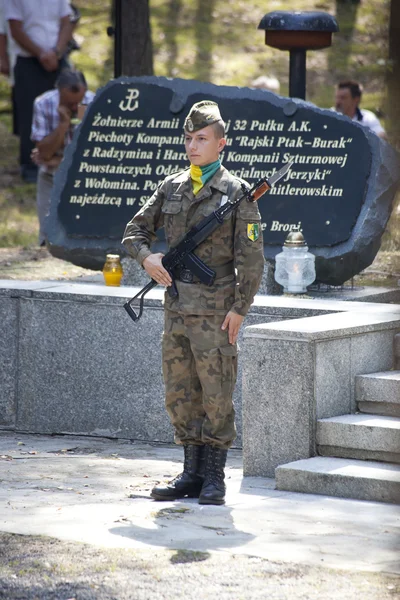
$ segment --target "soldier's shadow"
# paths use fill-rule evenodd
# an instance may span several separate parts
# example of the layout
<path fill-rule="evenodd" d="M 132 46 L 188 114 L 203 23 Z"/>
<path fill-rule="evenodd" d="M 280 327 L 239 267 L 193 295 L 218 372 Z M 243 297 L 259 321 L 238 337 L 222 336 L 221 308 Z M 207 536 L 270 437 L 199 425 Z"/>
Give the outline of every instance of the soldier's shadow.
<path fill-rule="evenodd" d="M 128 538 L 149 545 L 172 549 L 199 552 L 244 546 L 254 539 L 254 535 L 236 528 L 231 514 L 232 508 L 228 506 L 209 506 L 199 505 L 196 500 L 185 499 L 184 501 L 164 504 L 159 502 L 152 503 L 153 511 L 149 512 L 145 518 L 132 519 L 122 526 L 110 528 L 110 533 Z"/>

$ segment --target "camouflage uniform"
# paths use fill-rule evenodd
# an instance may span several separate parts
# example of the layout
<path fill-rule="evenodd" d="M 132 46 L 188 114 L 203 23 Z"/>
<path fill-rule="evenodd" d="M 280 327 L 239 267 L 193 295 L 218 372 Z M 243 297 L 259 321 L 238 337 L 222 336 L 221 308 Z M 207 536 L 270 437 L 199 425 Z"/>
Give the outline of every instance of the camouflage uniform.
<path fill-rule="evenodd" d="M 234 412 L 232 397 L 237 371 L 237 346 L 229 344 L 228 330 L 222 331 L 221 326 L 228 311 L 232 311 L 242 316 L 246 315 L 261 281 L 264 263 L 261 220 L 257 204 L 243 200 L 236 212 L 228 216 L 222 225 L 195 250 L 196 255 L 218 273 L 215 283 L 209 287 L 199 282 L 187 283 L 176 279 L 178 296 L 172 298 L 165 293 L 165 324 L 163 338 L 163 371 L 166 388 L 166 407 L 175 430 L 175 439 L 178 444 L 208 444 L 224 449 L 229 448 L 235 437 Z M 123 242 L 130 254 L 142 264 L 144 259 L 151 254 L 150 245 L 156 239 L 155 231 L 164 226 L 168 247 L 175 246 L 192 227 L 226 201 L 227 192 L 232 200 L 242 195 L 241 182 L 221 166 L 195 197 L 189 170 L 167 177 L 146 204 L 126 226 Z M 256 235 L 252 234 L 257 223 Z"/>

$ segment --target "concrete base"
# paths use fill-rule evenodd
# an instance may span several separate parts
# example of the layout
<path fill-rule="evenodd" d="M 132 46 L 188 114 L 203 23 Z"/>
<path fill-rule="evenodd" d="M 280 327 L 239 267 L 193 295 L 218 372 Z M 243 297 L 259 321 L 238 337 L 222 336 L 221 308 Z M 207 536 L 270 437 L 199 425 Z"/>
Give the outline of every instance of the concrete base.
<path fill-rule="evenodd" d="M 395 303 L 400 304 L 400 286 L 396 288 L 389 288 L 374 286 L 350 286 L 347 285 L 335 288 L 324 286 L 311 287 L 307 293 L 312 297 L 322 299 L 324 298 L 334 300 L 364 302 L 372 302 Z"/>
<path fill-rule="evenodd" d="M 156 288 L 147 296 L 143 318 L 137 323 L 131 321 L 123 308 L 124 302 L 136 294 L 139 288 L 111 288 L 102 283 L 28 282 L 2 280 L 0 284 L 0 427 L 38 433 L 63 433 L 115 437 L 148 441 L 172 442 L 173 433 L 165 412 L 160 345 L 163 326 L 163 289 Z M 242 446 L 242 367 L 248 370 L 247 382 L 254 387 L 248 420 L 261 431 L 247 437 L 251 443 L 251 465 L 256 467 L 252 474 L 265 474 L 265 454 L 269 457 L 268 474 L 273 475 L 275 466 L 314 453 L 315 419 L 342 414 L 352 407 L 352 387 L 347 373 L 350 353 L 354 354 L 352 374 L 391 368 L 391 346 L 395 329 L 400 330 L 400 305 L 348 302 L 292 297 L 258 295 L 246 319 L 245 325 L 262 327 L 282 321 L 294 323 L 285 329 L 288 339 L 283 342 L 282 352 L 273 350 L 271 360 L 262 357 L 263 340 L 255 335 L 255 344 L 246 361 L 246 348 L 239 362 L 238 382 L 234 396 L 238 435 L 234 447 Z M 314 319 L 326 318 L 323 324 L 328 336 L 318 333 L 308 346 L 308 333 L 303 340 L 296 332 L 296 326 L 316 328 Z M 269 391 L 275 395 L 266 412 L 260 398 Z M 344 392 L 336 386 L 338 374 L 349 383 Z M 315 388 L 313 378 L 314 357 L 320 376 Z M 292 399 L 300 398 L 296 407 L 286 401 L 287 390 Z M 323 401 L 314 404 L 313 389 Z M 239 345 L 243 348 L 244 330 L 240 332 Z M 352 330 L 358 334 L 350 341 Z M 277 379 L 272 369 L 275 364 Z"/>
<path fill-rule="evenodd" d="M 400 371 L 387 371 L 385 372 L 362 375 L 356 377 L 356 397 L 358 410 L 365 413 L 369 413 L 400 417 Z"/>
<path fill-rule="evenodd" d="M 318 455 L 321 456 L 343 458 L 349 458 L 359 460 L 364 460 L 377 461 L 396 464 L 400 464 L 400 452 L 386 452 L 366 449 L 362 450 L 338 446 L 318 445 Z"/>
<path fill-rule="evenodd" d="M 357 402 L 357 408 L 361 413 L 370 414 L 374 414 L 393 417 L 400 418 L 400 407 L 398 404 L 382 402 Z"/>
<path fill-rule="evenodd" d="M 273 476 L 277 467 L 286 463 L 311 457 L 317 453 L 316 442 L 316 426 L 318 420 L 352 413 L 356 411 L 355 386 L 355 377 L 361 374 L 391 369 L 393 362 L 393 337 L 400 329 L 400 306 L 345 302 L 337 302 L 336 306 L 356 306 L 358 310 L 269 324 L 256 325 L 246 328 L 244 336 L 243 427 L 244 471 L 246 475 Z M 376 313 L 369 312 L 372 306 L 376 307 Z M 381 313 L 383 307 L 390 312 Z M 365 311 L 360 312 L 361 306 L 365 306 Z"/>
<path fill-rule="evenodd" d="M 384 464 L 376 462 L 367 462 L 338 458 L 315 457 L 305 460 L 298 461 L 281 466 L 276 469 L 276 484 L 278 490 L 287 490 L 305 493 L 321 494 L 339 497 L 349 497 L 357 499 L 400 504 L 400 467 L 392 464 Z"/>
<path fill-rule="evenodd" d="M 87 283 L 0 281 L 0 428 L 39 433 L 60 433 L 93 435 L 150 441 L 173 442 L 173 432 L 164 408 L 164 390 L 161 368 L 161 338 L 163 327 L 163 289 L 155 288 L 146 298 L 145 311 L 139 323 L 132 322 L 123 308 L 124 302 L 135 295 L 139 288 L 104 286 L 99 275 L 97 284 Z M 246 319 L 247 325 L 295 318 L 301 315 L 327 314 L 333 311 L 336 303 L 308 301 L 304 305 L 296 299 L 282 299 L 261 295 Z M 238 436 L 234 444 L 236 448 L 242 446 L 241 364 L 239 359 L 238 382 L 234 396 Z M 240 345 L 244 329 L 243 327 L 239 339 Z"/>
<path fill-rule="evenodd" d="M 392 462 L 395 458 L 400 456 L 400 419 L 385 416 L 361 414 L 350 414 L 319 420 L 317 424 L 317 444 L 319 454 L 321 446 L 332 450 L 330 456 L 345 456 L 351 458 L 377 459 Z M 338 455 L 336 449 L 341 453 Z"/>

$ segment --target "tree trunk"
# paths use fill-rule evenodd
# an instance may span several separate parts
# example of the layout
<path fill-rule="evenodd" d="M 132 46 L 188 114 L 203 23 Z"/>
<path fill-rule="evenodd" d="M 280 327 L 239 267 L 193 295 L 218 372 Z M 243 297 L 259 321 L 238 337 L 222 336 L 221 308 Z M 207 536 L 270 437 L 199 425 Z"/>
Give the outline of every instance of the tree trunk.
<path fill-rule="evenodd" d="M 387 80 L 387 90 L 388 94 L 387 101 L 388 126 L 387 128 L 390 141 L 398 149 L 400 149 L 400 4 L 399 0 L 391 0 L 390 11 L 389 34 L 389 64 Z"/>
<path fill-rule="evenodd" d="M 118 20 L 118 7 L 120 11 L 120 71 L 121 75 L 130 76 L 153 75 L 153 57 L 151 33 L 149 7 L 149 0 L 115 0 L 117 5 L 115 13 Z M 116 34 L 118 37 L 118 23 L 116 23 Z M 118 47 L 118 40 L 116 40 L 116 47 Z"/>

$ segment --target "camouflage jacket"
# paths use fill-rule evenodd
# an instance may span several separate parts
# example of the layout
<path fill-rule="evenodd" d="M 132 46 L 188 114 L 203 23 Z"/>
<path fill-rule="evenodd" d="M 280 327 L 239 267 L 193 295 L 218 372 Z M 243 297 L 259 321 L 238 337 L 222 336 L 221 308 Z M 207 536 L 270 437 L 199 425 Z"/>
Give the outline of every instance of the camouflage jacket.
<path fill-rule="evenodd" d="M 227 217 L 222 225 L 213 232 L 195 251 L 196 255 L 212 269 L 232 262 L 232 274 L 216 279 L 212 286 L 207 286 L 201 283 L 185 283 L 177 280 L 178 297 L 172 298 L 166 293 L 165 305 L 168 309 L 186 314 L 225 314 L 230 310 L 245 317 L 260 284 L 264 266 L 263 244 L 261 226 L 261 218 L 257 204 L 242 200 L 238 209 Z M 242 195 L 241 182 L 222 166 L 194 197 L 189 169 L 168 177 L 161 183 L 153 195 L 126 226 L 123 243 L 129 253 L 142 265 L 144 259 L 151 254 L 150 245 L 156 238 L 155 232 L 163 226 L 168 247 L 174 247 L 194 225 L 221 205 L 226 199 L 227 190 L 231 189 L 231 199 Z"/>

